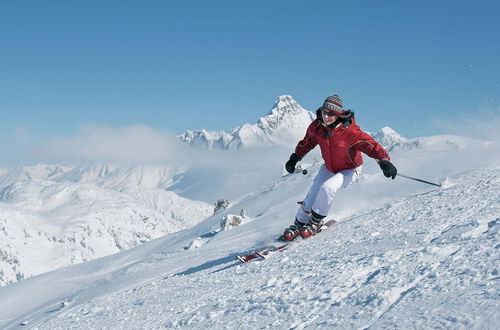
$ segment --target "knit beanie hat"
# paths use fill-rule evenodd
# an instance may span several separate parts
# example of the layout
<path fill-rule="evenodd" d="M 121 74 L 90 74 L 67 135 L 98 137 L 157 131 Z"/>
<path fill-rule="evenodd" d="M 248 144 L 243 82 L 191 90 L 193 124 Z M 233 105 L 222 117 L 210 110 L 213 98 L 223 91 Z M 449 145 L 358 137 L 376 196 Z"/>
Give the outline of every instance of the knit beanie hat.
<path fill-rule="evenodd" d="M 343 110 L 343 104 L 341 99 L 338 95 L 334 94 L 336 95 L 328 96 L 326 99 L 323 104 L 323 109 L 338 112 L 342 112 Z"/>

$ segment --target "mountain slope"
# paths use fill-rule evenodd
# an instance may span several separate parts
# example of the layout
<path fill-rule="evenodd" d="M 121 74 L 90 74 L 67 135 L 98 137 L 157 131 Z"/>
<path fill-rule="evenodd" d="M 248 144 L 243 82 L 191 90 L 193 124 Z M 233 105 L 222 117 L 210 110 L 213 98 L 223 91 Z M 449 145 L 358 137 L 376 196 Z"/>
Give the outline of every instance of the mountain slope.
<path fill-rule="evenodd" d="M 449 179 L 446 187 L 408 195 L 373 208 L 357 212 L 315 238 L 298 243 L 290 249 L 265 261 L 239 266 L 234 260 L 235 253 L 263 244 L 277 235 L 293 218 L 296 200 L 305 193 L 310 179 L 300 175 L 286 176 L 267 188 L 243 199 L 232 207 L 183 232 L 170 235 L 116 255 L 32 278 L 0 289 L 0 327 L 16 327 L 21 323 L 41 329 L 116 327 L 141 328 L 237 328 L 243 324 L 247 327 L 302 328 L 370 328 L 413 328 L 471 328 L 492 329 L 499 323 L 498 306 L 499 253 L 498 238 L 500 206 L 500 167 L 470 171 Z M 217 233 L 220 217 L 238 212 L 242 207 L 249 216 L 248 223 L 227 231 Z M 379 185 L 379 194 L 386 194 L 393 185 L 405 182 L 388 180 L 378 175 L 374 180 L 359 182 L 361 186 Z M 198 249 L 185 250 L 195 240 L 199 240 Z"/>
<path fill-rule="evenodd" d="M 16 327 L 20 322 L 36 328 L 95 327 L 236 327 L 242 320 L 254 327 L 338 327 L 345 328 L 392 327 L 396 324 L 406 327 L 489 327 L 499 320 L 491 311 L 498 304 L 494 293 L 498 291 L 498 233 L 498 148 L 491 142 L 455 136 L 442 136 L 407 139 L 387 127 L 372 135 L 390 150 L 391 157 L 400 172 L 445 184 L 445 188 L 433 190 L 426 185 L 398 177 L 395 181 L 384 178 L 375 162 L 366 158 L 360 182 L 337 195 L 329 217 L 341 220 L 338 226 L 313 240 L 301 242 L 288 251 L 261 264 L 238 267 L 234 261 L 234 254 L 269 243 L 293 221 L 297 201 L 304 197 L 321 163 L 317 149 L 300 163 L 310 171 L 307 175 L 285 175 L 283 165 L 313 117 L 295 106 L 287 107 L 286 99 L 255 125 L 244 125 L 231 132 L 232 142 L 245 147 L 226 150 L 197 150 L 195 165 L 118 167 L 109 165 L 75 166 L 41 165 L 0 172 L 0 279 L 3 284 L 53 269 L 104 256 L 109 256 L 37 276 L 0 288 L 0 327 Z M 226 231 L 218 232 L 222 217 L 238 214 L 243 210 L 248 215 L 242 226 Z M 198 223 L 212 213 L 212 206 L 180 197 L 176 194 L 213 203 L 216 199 L 229 197 L 233 206 Z M 434 298 L 440 305 L 431 305 Z"/>
<path fill-rule="evenodd" d="M 155 238 L 190 227 L 213 213 L 213 206 L 201 202 L 191 201 L 181 197 L 172 192 L 142 187 L 129 188 L 120 192 L 82 183 L 65 182 L 61 183 L 39 180 L 25 180 L 12 184 L 0 191 L 0 285 L 6 284 L 52 270 L 101 257 L 134 247 Z"/>
<path fill-rule="evenodd" d="M 190 227 L 213 213 L 211 204 L 220 198 L 229 198 L 233 202 L 262 189 L 284 174 L 283 164 L 292 149 L 274 146 L 242 150 L 200 151 L 200 155 L 206 163 L 197 167 L 149 166 L 120 167 L 108 165 L 65 166 L 41 165 L 13 169 L 0 177 L 0 181 L 7 185 L 0 189 L 0 286 L 51 270 L 100 257 L 136 246 L 157 237 Z M 384 128 L 374 135 L 381 141 L 392 141 L 391 157 L 401 172 L 435 181 L 451 173 L 456 173 L 488 164 L 488 159 L 497 153 L 488 151 L 489 142 L 453 136 L 428 137 L 406 140 L 389 128 Z M 380 184 L 387 185 L 385 181 L 379 181 L 379 169 L 372 160 L 367 160 L 363 168 L 362 184 L 338 195 L 333 216 L 342 218 L 405 194 L 425 188 L 413 182 L 393 185 L 384 195 L 380 194 Z M 301 164 L 308 168 L 320 158 L 316 151 L 307 156 Z M 300 200 L 310 183 L 306 182 L 295 199 Z M 189 201 L 176 193 L 194 200 L 203 200 L 210 204 Z M 212 163 L 205 160 L 213 157 Z"/>
<path fill-rule="evenodd" d="M 19 181 L 28 180 L 56 180 L 70 170 L 73 166 L 61 165 L 55 165 L 39 164 L 34 166 L 21 166 L 11 169 L 3 169 L 3 171 L 0 170 L 0 189 L 4 187 Z"/>

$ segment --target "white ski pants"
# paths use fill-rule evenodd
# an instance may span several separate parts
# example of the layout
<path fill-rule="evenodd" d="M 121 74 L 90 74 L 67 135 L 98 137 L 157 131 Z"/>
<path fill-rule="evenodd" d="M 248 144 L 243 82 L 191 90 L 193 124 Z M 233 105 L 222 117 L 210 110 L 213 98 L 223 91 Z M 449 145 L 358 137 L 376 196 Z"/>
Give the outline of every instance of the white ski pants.
<path fill-rule="evenodd" d="M 353 183 L 356 182 L 361 174 L 361 166 L 355 169 L 344 170 L 336 173 L 333 173 L 326 169 L 325 165 L 322 165 L 308 193 L 297 213 L 296 218 L 303 223 L 308 223 L 311 210 L 320 215 L 326 216 L 332 204 L 333 198 L 339 189 L 346 188 Z"/>

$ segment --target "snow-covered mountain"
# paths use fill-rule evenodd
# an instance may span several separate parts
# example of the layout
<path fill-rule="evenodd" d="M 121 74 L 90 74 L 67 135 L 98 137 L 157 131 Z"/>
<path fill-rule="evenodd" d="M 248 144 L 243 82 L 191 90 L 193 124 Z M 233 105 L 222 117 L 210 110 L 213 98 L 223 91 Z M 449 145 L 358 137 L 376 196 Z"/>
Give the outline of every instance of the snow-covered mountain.
<path fill-rule="evenodd" d="M 429 328 L 496 329 L 498 324 L 500 250 L 498 245 L 500 204 L 500 161 L 483 158 L 481 164 L 467 163 L 471 150 L 493 155 L 499 148 L 491 144 L 424 152 L 425 144 L 416 149 L 394 151 L 394 162 L 401 171 L 445 184 L 440 189 L 398 177 L 394 180 L 385 179 L 374 162 L 366 162 L 362 180 L 337 195 L 330 216 L 340 222 L 314 238 L 298 242 L 289 249 L 266 260 L 244 265 L 235 260 L 235 255 L 272 242 L 293 219 L 298 201 L 303 198 L 320 164 L 309 165 L 309 173 L 283 176 L 250 194 L 232 202 L 232 207 L 217 213 L 191 228 L 168 235 L 114 255 L 34 277 L 0 288 L 0 328 L 12 329 L 20 326 L 39 329 L 92 328 L 275 328 L 279 329 L 332 328 Z M 246 216 L 245 223 L 229 230 L 219 231 L 221 218 L 241 213 L 242 208 Z M 428 162 L 415 164 L 415 159 Z"/>
<path fill-rule="evenodd" d="M 411 151 L 420 152 L 418 151 L 429 152 L 447 152 L 453 150 L 458 150 L 479 147 L 484 147 L 492 143 L 490 141 L 467 137 L 463 137 L 452 135 L 438 135 L 440 136 L 422 137 L 411 139 L 406 139 L 404 138 L 399 140 L 395 139 L 389 142 L 386 147 L 389 152 L 401 150 Z M 387 136 L 380 139 L 383 141 L 387 141 Z M 388 138 L 392 138 L 395 136 L 391 134 Z"/>
<path fill-rule="evenodd" d="M 110 164 L 56 165 L 38 164 L 33 166 L 20 166 L 0 174 L 0 188 L 20 181 L 43 180 L 48 180 L 54 182 L 63 182 L 86 183 L 118 191 L 131 187 L 138 187 L 165 189 L 175 183 L 175 177 L 185 171 L 186 166 L 119 166 Z"/>
<path fill-rule="evenodd" d="M 371 134 L 374 139 L 381 144 L 384 148 L 389 149 L 394 145 L 403 143 L 407 141 L 407 139 L 401 135 L 391 128 L 386 126 L 387 127 L 384 127 L 376 133 L 375 134 Z"/>
<path fill-rule="evenodd" d="M 18 181 L 43 179 L 44 180 L 56 180 L 62 175 L 69 171 L 74 166 L 60 165 L 55 165 L 40 164 L 33 166 L 20 166 L 13 169 L 5 169 L 2 171 L 0 171 L 0 187 L 4 187 L 9 185 Z"/>
<path fill-rule="evenodd" d="M 306 129 L 309 125 L 316 117 L 314 113 L 305 109 L 299 104 L 289 95 L 283 95 L 278 97 L 275 104 L 268 115 L 259 119 L 256 124 L 245 124 L 236 127 L 228 131 L 189 130 L 177 137 L 182 141 L 192 146 L 203 149 L 237 149 L 241 147 L 256 146 L 275 145 L 289 147 L 294 147 L 299 140 L 303 138 Z M 408 140 L 393 129 L 389 127 L 384 127 L 376 133 L 370 135 L 388 150 L 399 147 L 406 148 L 417 147 L 423 143 L 418 139 Z M 452 137 L 453 140 L 457 139 Z"/>
<path fill-rule="evenodd" d="M 0 186 L 0 286 L 41 273 L 101 257 L 134 247 L 155 238 L 190 227 L 213 213 L 213 206 L 203 202 L 193 201 L 179 196 L 175 193 L 161 188 L 172 183 L 174 172 L 171 168 L 151 167 L 118 168 L 114 169 L 107 165 L 97 166 L 52 166 L 40 164 L 36 166 L 16 168 L 5 173 L 0 179 L 4 186 Z"/>
<path fill-rule="evenodd" d="M 8 172 L 9 170 L 6 168 L 0 168 L 0 176 L 1 176 Z"/>
<path fill-rule="evenodd" d="M 193 146 L 209 149 L 235 149 L 244 146 L 279 145 L 291 145 L 303 137 L 305 130 L 308 126 L 315 118 L 314 114 L 306 110 L 289 95 L 282 95 L 277 99 L 275 104 L 268 115 L 259 119 L 256 124 L 245 124 L 240 127 L 236 127 L 229 131 L 209 131 L 205 130 L 191 131 L 186 131 L 183 135 L 179 136 L 180 140 Z"/>

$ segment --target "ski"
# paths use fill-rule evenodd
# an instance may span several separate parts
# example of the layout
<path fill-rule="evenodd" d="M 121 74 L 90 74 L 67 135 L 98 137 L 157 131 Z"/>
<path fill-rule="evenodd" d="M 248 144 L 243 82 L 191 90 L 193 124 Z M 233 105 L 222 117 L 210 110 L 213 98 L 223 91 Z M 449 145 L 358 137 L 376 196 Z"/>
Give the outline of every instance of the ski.
<path fill-rule="evenodd" d="M 247 263 L 253 260 L 258 259 L 266 259 L 269 255 L 277 252 L 281 252 L 289 248 L 291 244 L 297 241 L 297 238 L 291 241 L 283 241 L 280 236 L 276 242 L 283 244 L 272 245 L 266 246 L 258 249 L 246 254 L 236 256 L 237 259 L 243 263 Z M 332 219 L 323 224 L 321 228 L 314 236 L 315 236 L 321 232 L 325 229 L 331 226 L 337 222 Z"/>

